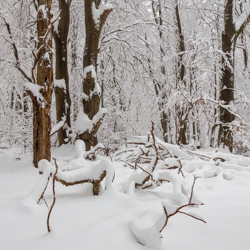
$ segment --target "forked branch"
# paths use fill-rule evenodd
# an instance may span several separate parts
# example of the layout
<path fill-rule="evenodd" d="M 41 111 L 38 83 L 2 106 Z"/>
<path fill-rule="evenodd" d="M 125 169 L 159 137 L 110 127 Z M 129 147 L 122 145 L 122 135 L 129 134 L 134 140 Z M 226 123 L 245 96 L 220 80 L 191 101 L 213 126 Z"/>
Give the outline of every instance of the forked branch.
<path fill-rule="evenodd" d="M 163 204 L 163 209 L 166 216 L 166 218 L 165 222 L 163 226 L 159 232 L 161 233 L 162 231 L 167 225 L 169 218 L 177 214 L 177 213 L 181 213 L 191 217 L 197 220 L 199 220 L 205 223 L 207 222 L 201 218 L 194 216 L 196 215 L 186 213 L 182 211 L 179 211 L 182 209 L 189 206 L 198 206 L 198 204 L 192 203 L 191 203 L 193 195 L 194 188 L 195 182 L 199 177 L 195 177 L 193 183 L 191 191 L 190 199 L 188 204 L 180 206 L 180 207 L 175 210 L 176 211 L 171 214 L 168 214 L 166 207 Z M 205 204 L 200 204 L 203 205 Z"/>

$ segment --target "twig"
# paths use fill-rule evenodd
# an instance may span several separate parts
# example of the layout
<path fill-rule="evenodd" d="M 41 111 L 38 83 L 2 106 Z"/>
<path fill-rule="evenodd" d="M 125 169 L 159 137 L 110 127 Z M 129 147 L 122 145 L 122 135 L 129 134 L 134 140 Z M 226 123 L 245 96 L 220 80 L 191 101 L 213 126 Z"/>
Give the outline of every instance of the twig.
<path fill-rule="evenodd" d="M 166 206 L 163 206 L 164 212 L 166 215 L 166 220 L 163 226 L 159 232 L 161 233 L 162 231 L 166 226 L 168 222 L 169 218 L 177 214 L 178 213 L 186 214 L 187 215 L 193 218 L 201 221 L 205 223 L 207 223 L 202 219 L 198 218 L 194 216 L 181 211 L 180 210 L 185 207 L 192 206 L 198 206 L 196 205 L 198 204 L 192 203 L 191 202 L 193 195 L 193 191 L 196 179 L 201 178 L 199 177 L 195 177 L 194 180 L 191 191 L 191 194 L 190 199 L 188 204 L 180 206 L 181 207 L 177 208 L 175 212 L 171 214 L 168 215 L 167 210 L 165 207 Z M 203 205 L 205 204 L 200 204 Z"/>
<path fill-rule="evenodd" d="M 42 198 L 45 203 L 45 204 L 47 207 L 48 209 L 48 205 L 44 197 Z"/>
<path fill-rule="evenodd" d="M 177 160 L 179 164 L 179 169 L 178 174 L 180 174 L 181 173 L 184 179 L 185 177 L 182 170 L 183 167 L 180 159 L 178 158 Z"/>
<path fill-rule="evenodd" d="M 159 155 L 158 149 L 156 145 L 156 142 L 154 132 L 154 123 L 155 122 L 151 121 L 152 125 L 151 134 L 153 140 L 153 144 L 152 144 L 155 150 L 156 154 L 155 158 L 154 167 L 152 169 L 152 173 L 156 167 L 157 163 L 158 163 Z"/>
<path fill-rule="evenodd" d="M 199 177 L 194 177 L 194 179 L 191 191 L 190 199 L 189 200 L 189 204 L 191 204 L 192 199 L 193 195 L 193 191 L 195 183 L 198 178 L 201 178 Z"/>
<path fill-rule="evenodd" d="M 9 23 L 7 23 L 6 19 L 3 17 L 2 17 L 5 23 L 5 25 L 7 29 L 9 36 L 11 40 L 11 41 L 8 42 L 12 45 L 12 46 L 15 58 L 16 61 L 15 66 L 23 76 L 24 78 L 30 82 L 32 82 L 32 80 L 25 72 L 21 67 L 20 63 L 19 58 L 18 50 L 14 41 L 13 42 L 13 37 Z"/>
<path fill-rule="evenodd" d="M 52 182 L 53 186 L 53 202 L 50 208 L 47 219 L 47 227 L 49 233 L 51 231 L 50 227 L 49 222 L 50 215 L 54 206 L 56 200 L 55 189 L 55 178 L 58 171 L 58 166 L 56 162 L 56 160 L 54 157 L 53 159 L 55 162 L 56 169 L 55 173 L 53 177 L 53 184 Z"/>
<path fill-rule="evenodd" d="M 191 217 L 197 220 L 199 220 L 205 223 L 206 223 L 206 221 L 200 218 L 198 218 L 193 215 L 180 211 L 177 212 L 180 213 L 181 213 Z"/>

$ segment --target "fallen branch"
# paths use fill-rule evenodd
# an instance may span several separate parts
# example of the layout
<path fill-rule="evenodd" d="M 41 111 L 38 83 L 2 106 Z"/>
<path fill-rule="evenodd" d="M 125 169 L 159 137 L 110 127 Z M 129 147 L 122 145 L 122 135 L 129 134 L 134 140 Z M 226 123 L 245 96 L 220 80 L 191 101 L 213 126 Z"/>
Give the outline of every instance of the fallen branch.
<path fill-rule="evenodd" d="M 51 231 L 49 223 L 50 215 L 54 206 L 56 200 L 55 189 L 55 180 L 58 170 L 58 166 L 56 162 L 56 160 L 57 159 L 53 158 L 54 162 L 55 162 L 56 170 L 53 177 L 53 180 L 52 184 L 53 188 L 53 202 L 50 208 L 47 219 L 47 227 L 49 233 Z"/>
<path fill-rule="evenodd" d="M 195 177 L 194 180 L 191 191 L 190 200 L 189 198 L 189 203 L 181 206 L 179 207 L 173 212 L 169 214 L 168 214 L 166 206 L 168 205 L 163 205 L 163 209 L 166 216 L 166 218 L 165 222 L 163 226 L 159 232 L 161 233 L 162 231 L 167 225 L 169 218 L 177 214 L 177 213 L 181 213 L 189 216 L 197 220 L 199 220 L 205 223 L 207 222 L 201 218 L 194 216 L 196 215 L 186 213 L 181 211 L 180 210 L 186 207 L 191 206 L 198 206 L 198 204 L 192 203 L 191 203 L 193 195 L 194 187 L 196 179 L 200 178 L 199 177 Z M 205 204 L 201 204 L 199 205 L 203 205 Z"/>

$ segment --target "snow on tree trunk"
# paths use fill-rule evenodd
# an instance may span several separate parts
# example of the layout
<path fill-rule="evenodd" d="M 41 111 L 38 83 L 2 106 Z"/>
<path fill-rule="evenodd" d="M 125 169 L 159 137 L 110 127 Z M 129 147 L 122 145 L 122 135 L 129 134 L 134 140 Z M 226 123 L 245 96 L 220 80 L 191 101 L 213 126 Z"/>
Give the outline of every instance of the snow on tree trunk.
<path fill-rule="evenodd" d="M 234 60 L 236 37 L 235 33 L 234 14 L 234 0 L 228 0 L 226 2 L 224 16 L 224 31 L 222 35 L 222 50 L 224 54 L 222 58 L 222 73 L 221 84 L 220 101 L 222 101 L 224 105 L 232 105 L 234 101 Z M 220 110 L 220 121 L 221 123 L 219 131 L 219 144 L 228 147 L 231 152 L 233 147 L 233 136 L 230 124 L 234 121 L 235 117 L 229 110 L 221 107 Z"/>
<path fill-rule="evenodd" d="M 105 113 L 104 109 L 100 110 L 100 100 L 101 92 L 99 84 L 96 81 L 97 62 L 99 41 L 102 28 L 109 14 L 112 10 L 112 6 L 109 4 L 105 4 L 100 1 L 102 0 L 85 0 L 85 17 L 86 37 L 84 53 L 83 64 L 84 73 L 83 90 L 82 106 L 80 109 L 76 123 L 76 131 L 78 139 L 82 139 L 85 143 L 87 152 L 91 147 L 97 145 L 97 139 L 96 134 L 100 126 Z M 86 127 L 86 122 L 91 125 Z"/>
<path fill-rule="evenodd" d="M 54 27 L 53 37 L 54 37 L 56 51 L 55 82 L 56 111 L 57 115 L 57 124 L 64 119 L 65 123 L 57 132 L 59 142 L 59 146 L 63 144 L 68 142 L 69 133 L 71 126 L 70 109 L 71 105 L 71 101 L 69 93 L 69 80 L 68 69 L 67 50 L 68 36 L 70 16 L 70 1 L 63 0 L 59 0 L 59 8 L 61 11 L 60 18 Z"/>
<path fill-rule="evenodd" d="M 183 34 L 181 21 L 178 1 L 176 1 L 175 11 L 175 15 L 176 21 L 175 19 L 176 25 L 177 41 L 177 50 L 178 54 L 177 61 L 177 80 L 179 85 L 182 86 L 186 86 L 185 79 L 184 81 L 185 72 L 185 68 L 183 60 L 183 58 L 185 51 L 184 35 Z M 179 124 L 178 132 L 178 136 L 177 140 L 178 144 L 183 144 L 183 145 L 187 144 L 186 134 L 187 128 L 187 115 L 185 115 L 185 111 L 187 112 L 186 110 L 181 108 L 177 102 L 176 106 Z"/>
<path fill-rule="evenodd" d="M 237 39 L 244 29 L 250 20 L 250 4 L 247 4 L 242 14 L 236 18 L 234 16 L 235 11 L 235 7 L 234 0 L 227 0 L 225 5 L 224 18 L 224 31 L 222 35 L 222 50 L 224 54 L 222 58 L 222 73 L 221 84 L 220 101 L 222 102 L 223 106 L 227 106 L 227 108 L 220 107 L 220 121 L 221 123 L 219 131 L 219 144 L 225 147 L 228 147 L 232 153 L 233 147 L 233 140 L 232 123 L 235 119 L 235 116 L 233 112 L 230 108 L 234 103 L 234 66 L 235 48 Z"/>
<path fill-rule="evenodd" d="M 53 68 L 52 47 L 51 20 L 52 16 L 50 12 L 51 8 L 51 0 L 39 0 L 38 3 L 37 26 L 38 40 L 37 53 L 34 66 L 37 65 L 37 78 L 35 83 L 34 72 L 33 72 L 34 86 L 30 88 L 29 93 L 32 99 L 33 103 L 33 123 L 34 128 L 33 135 L 33 162 L 36 168 L 38 166 L 38 162 L 42 159 L 46 159 L 50 162 L 51 154 L 50 134 L 51 132 L 51 100 L 53 88 Z M 39 87 L 38 93 L 34 91 L 34 87 Z"/>

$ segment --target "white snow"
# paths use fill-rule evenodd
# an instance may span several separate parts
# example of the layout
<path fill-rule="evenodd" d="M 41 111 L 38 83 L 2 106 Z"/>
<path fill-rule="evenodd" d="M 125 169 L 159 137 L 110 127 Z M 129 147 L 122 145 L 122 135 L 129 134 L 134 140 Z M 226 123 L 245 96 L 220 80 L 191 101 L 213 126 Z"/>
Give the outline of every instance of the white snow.
<path fill-rule="evenodd" d="M 62 120 L 55 125 L 51 130 L 51 136 L 53 134 L 61 128 L 63 127 L 66 121 L 66 116 L 62 117 Z"/>
<path fill-rule="evenodd" d="M 242 14 L 236 18 L 235 19 L 235 27 L 236 31 L 240 31 L 239 30 L 244 23 L 246 22 L 249 17 L 250 13 L 250 3 L 248 3 L 245 7 L 245 9 L 244 9 Z"/>
<path fill-rule="evenodd" d="M 100 22 L 101 15 L 103 14 L 105 10 L 108 10 L 113 8 L 112 4 L 108 3 L 105 4 L 103 3 L 100 4 L 98 9 L 96 9 L 95 2 L 92 2 L 92 13 L 94 21 L 97 27 L 98 27 L 98 26 Z"/>
<path fill-rule="evenodd" d="M 92 65 L 90 65 L 84 68 L 83 76 L 85 80 L 86 79 L 86 75 L 88 72 L 92 72 L 92 78 L 96 78 L 96 74 L 95 67 Z"/>
<path fill-rule="evenodd" d="M 44 99 L 41 93 L 40 92 L 40 91 L 43 87 L 36 84 L 30 83 L 31 82 L 26 82 L 24 86 L 25 86 L 25 88 L 32 92 L 33 96 L 37 97 L 38 102 L 39 101 L 42 101 Z"/>
<path fill-rule="evenodd" d="M 206 204 L 197 208 L 187 207 L 182 210 L 186 213 L 204 219 L 207 224 L 201 222 L 183 214 L 178 214 L 171 217 L 165 229 L 159 234 L 166 218 L 162 206 L 162 201 L 169 213 L 173 213 L 179 205 L 174 198 L 172 183 L 166 183 L 153 189 L 134 189 L 134 182 L 129 182 L 124 193 L 123 183 L 127 182 L 134 170 L 117 162 L 111 163 L 109 158 L 97 157 L 96 161 L 91 162 L 83 159 L 84 153 L 83 144 L 78 143 L 74 150 L 74 145 L 65 145 L 54 152 L 51 157 L 57 157 L 57 162 L 60 168 L 60 176 L 69 174 L 67 178 L 78 178 L 76 173 L 81 169 L 86 169 L 85 177 L 90 177 L 105 169 L 110 169 L 110 174 L 103 188 L 109 186 L 98 196 L 92 196 L 92 184 L 88 183 L 69 187 L 64 186 L 57 182 L 55 188 L 57 199 L 50 218 L 52 231 L 48 234 L 46 224 L 48 209 L 43 200 L 37 206 L 36 200 L 47 181 L 46 177 L 54 167 L 51 163 L 44 161 L 39 162 L 39 167 L 46 175 L 40 176 L 37 169 L 32 166 L 32 157 L 28 154 L 23 155 L 16 149 L 0 149 L 0 217 L 1 249 L 8 250 L 34 250 L 75 249 L 108 250 L 112 249 L 127 250 L 155 250 L 160 249 L 183 250 L 223 250 L 249 250 L 250 241 L 250 158 L 239 156 L 223 152 L 197 151 L 203 155 L 226 158 L 226 162 L 221 162 L 216 167 L 216 162 L 209 160 L 205 161 L 194 157 L 190 160 L 182 160 L 186 186 L 198 174 L 202 175 L 195 184 L 195 194 Z M 53 203 L 51 180 L 45 193 L 45 199 L 49 207 Z M 211 171 L 217 169 L 215 176 L 203 175 L 205 171 Z M 65 160 L 65 156 L 71 156 L 71 159 Z M 112 184 L 113 174 L 115 169 L 115 178 Z M 179 179 L 173 175 L 173 182 Z M 176 171 L 164 169 L 159 171 Z M 94 171 L 92 175 L 87 169 Z M 228 175 L 234 178 L 228 180 Z M 74 170 L 73 165 L 79 167 Z M 227 170 L 223 166 L 227 164 Z M 15 160 L 20 157 L 20 161 Z M 168 195 L 172 193 L 172 198 Z"/>
<path fill-rule="evenodd" d="M 20 63 L 19 67 L 25 74 L 27 76 L 31 79 L 32 77 L 31 76 L 31 72 L 27 70 L 26 71 L 26 67 L 25 69 Z"/>
<path fill-rule="evenodd" d="M 75 123 L 75 131 L 79 134 L 83 133 L 86 131 L 92 131 L 93 127 L 103 116 L 108 111 L 104 108 L 101 108 L 98 113 L 94 116 L 92 120 L 89 119 L 88 115 L 86 115 L 83 111 L 83 107 L 81 104 L 81 107 L 80 107 L 77 119 Z"/>
<path fill-rule="evenodd" d="M 43 4 L 39 6 L 38 11 L 39 12 L 40 10 L 43 14 L 43 18 L 46 19 L 47 17 L 47 13 L 45 4 Z"/>
<path fill-rule="evenodd" d="M 54 86 L 60 88 L 66 89 L 65 79 L 55 79 L 54 82 Z"/>

